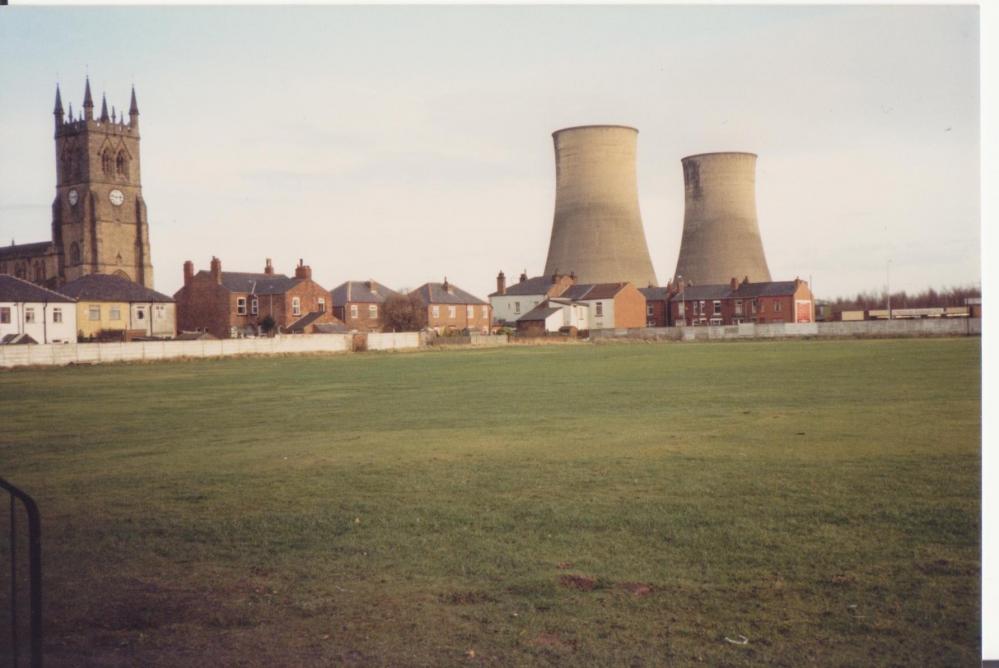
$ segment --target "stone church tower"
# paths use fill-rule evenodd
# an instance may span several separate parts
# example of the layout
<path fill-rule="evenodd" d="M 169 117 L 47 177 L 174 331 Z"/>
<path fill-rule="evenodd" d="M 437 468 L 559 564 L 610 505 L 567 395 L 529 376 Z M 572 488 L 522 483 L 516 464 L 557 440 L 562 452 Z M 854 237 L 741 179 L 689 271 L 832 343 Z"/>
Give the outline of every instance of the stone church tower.
<path fill-rule="evenodd" d="M 54 113 L 57 170 L 56 195 L 52 205 L 52 241 L 0 246 L 0 274 L 9 274 L 53 288 L 88 274 L 116 274 L 153 289 L 153 279 L 146 208 L 141 191 L 139 140 L 139 112 L 133 87 L 127 118 L 112 107 L 109 115 L 106 99 L 102 99 L 100 114 L 95 119 L 94 104 L 88 79 L 86 83 L 82 113 L 75 117 L 70 103 L 67 115 L 63 108 L 60 91 L 57 85 Z"/>
<path fill-rule="evenodd" d="M 153 281 L 146 208 L 141 191 L 139 113 L 133 86 L 127 122 L 124 114 L 113 109 L 109 116 L 106 99 L 102 99 L 100 115 L 96 117 L 88 78 L 86 85 L 82 116 L 74 119 L 70 105 L 69 118 L 65 119 L 58 86 L 54 111 L 57 170 L 56 196 L 52 206 L 52 238 L 58 254 L 60 284 L 91 273 L 118 274 L 152 289 Z"/>

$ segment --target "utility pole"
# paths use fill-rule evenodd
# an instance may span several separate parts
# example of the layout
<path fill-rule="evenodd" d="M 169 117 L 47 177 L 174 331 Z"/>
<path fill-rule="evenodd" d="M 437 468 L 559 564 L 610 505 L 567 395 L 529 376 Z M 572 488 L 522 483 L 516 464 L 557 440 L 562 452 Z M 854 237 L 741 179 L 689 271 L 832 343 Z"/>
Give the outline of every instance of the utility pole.
<path fill-rule="evenodd" d="M 891 297 L 890 280 L 890 275 L 891 259 L 888 259 L 887 264 L 886 270 L 887 276 L 887 301 L 888 319 L 891 320 L 892 318 Z"/>

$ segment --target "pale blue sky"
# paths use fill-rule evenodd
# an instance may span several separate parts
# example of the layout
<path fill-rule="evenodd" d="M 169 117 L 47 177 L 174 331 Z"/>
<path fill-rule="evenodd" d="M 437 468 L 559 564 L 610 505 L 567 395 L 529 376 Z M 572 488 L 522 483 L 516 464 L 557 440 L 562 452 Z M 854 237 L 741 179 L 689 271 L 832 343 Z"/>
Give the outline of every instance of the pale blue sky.
<path fill-rule="evenodd" d="M 48 240 L 55 176 L 51 110 L 56 80 L 61 81 L 64 101 L 79 109 L 87 69 L 96 95 L 106 89 L 110 105 L 125 106 L 134 80 L 142 116 L 142 167 L 157 288 L 170 294 L 180 286 L 183 260 L 205 269 L 213 253 L 231 270 L 260 270 L 267 255 L 285 272 L 302 256 L 329 289 L 345 280 L 373 278 L 398 289 L 444 278 L 483 296 L 493 289 L 496 271 L 540 273 L 544 264 L 554 205 L 553 130 L 574 124 L 615 123 L 639 127 L 639 196 L 652 259 L 661 282 L 674 271 L 682 227 L 683 188 L 680 158 L 691 153 L 731 150 L 758 152 L 758 209 L 765 249 L 775 279 L 812 276 L 817 293 L 825 297 L 884 287 L 889 258 L 893 290 L 963 285 L 979 282 L 979 161 L 978 10 L 974 7 L 578 7 L 333 7 L 265 8 L 7 8 L 0 23 L 0 143 L 0 243 Z"/>

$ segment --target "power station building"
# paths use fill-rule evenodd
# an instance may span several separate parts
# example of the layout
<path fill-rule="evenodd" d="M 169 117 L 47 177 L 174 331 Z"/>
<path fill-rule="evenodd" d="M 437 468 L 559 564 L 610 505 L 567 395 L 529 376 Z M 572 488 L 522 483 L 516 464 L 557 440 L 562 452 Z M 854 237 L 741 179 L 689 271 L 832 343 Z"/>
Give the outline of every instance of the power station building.
<path fill-rule="evenodd" d="M 771 277 L 763 249 L 756 213 L 755 182 L 756 154 L 741 152 L 721 152 L 692 155 L 682 159 L 685 188 L 685 211 L 680 251 L 674 275 L 675 280 L 696 285 L 726 285 L 732 277 L 747 278 L 753 282 L 769 282 Z"/>
<path fill-rule="evenodd" d="M 639 288 L 657 283 L 647 245 L 639 207 L 636 172 L 637 128 L 616 125 L 589 125 L 562 129 L 553 133 L 556 168 L 556 199 L 551 238 L 544 272 L 545 276 L 573 274 L 579 284 L 629 282 Z"/>

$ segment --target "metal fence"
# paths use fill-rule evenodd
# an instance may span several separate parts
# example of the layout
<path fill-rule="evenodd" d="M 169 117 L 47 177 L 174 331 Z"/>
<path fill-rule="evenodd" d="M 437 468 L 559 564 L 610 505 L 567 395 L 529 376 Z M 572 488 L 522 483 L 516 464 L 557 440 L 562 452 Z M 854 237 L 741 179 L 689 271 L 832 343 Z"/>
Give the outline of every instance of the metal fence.
<path fill-rule="evenodd" d="M 40 668 L 42 661 L 41 525 L 37 506 L 32 497 L 0 477 L 0 487 L 9 497 L 9 538 L 6 551 L 2 554 L 9 558 L 9 632 L 0 644 L 0 663 L 17 668 L 22 665 Z M 24 573 L 19 571 L 19 548 L 19 517 L 26 517 L 27 539 L 27 607 L 19 594 L 24 593 Z M 26 619 L 21 615 L 26 606 L 27 612 Z M 27 625 L 27 635 L 23 632 Z M 10 647 L 5 647 L 9 639 Z"/>

